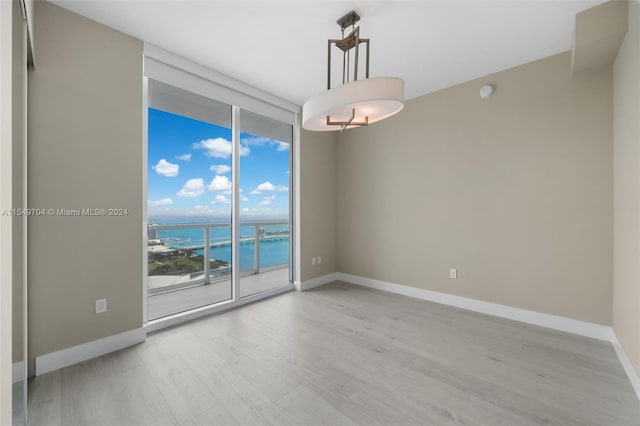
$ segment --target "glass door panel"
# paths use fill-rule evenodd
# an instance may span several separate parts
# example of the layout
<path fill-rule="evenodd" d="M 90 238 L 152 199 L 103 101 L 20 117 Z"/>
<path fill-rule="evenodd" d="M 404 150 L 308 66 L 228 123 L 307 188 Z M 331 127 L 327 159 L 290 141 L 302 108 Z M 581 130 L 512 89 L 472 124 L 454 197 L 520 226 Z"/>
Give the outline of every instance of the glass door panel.
<path fill-rule="evenodd" d="M 149 79 L 148 140 L 148 232 L 147 265 L 148 285 L 147 318 L 151 320 L 232 299 L 231 272 L 232 265 L 231 246 L 231 106 Z"/>
<path fill-rule="evenodd" d="M 240 194 L 239 209 L 240 225 L 240 298 L 287 286 L 290 284 L 290 172 L 290 148 L 292 140 L 292 126 L 266 117 L 243 110 L 240 116 Z"/>

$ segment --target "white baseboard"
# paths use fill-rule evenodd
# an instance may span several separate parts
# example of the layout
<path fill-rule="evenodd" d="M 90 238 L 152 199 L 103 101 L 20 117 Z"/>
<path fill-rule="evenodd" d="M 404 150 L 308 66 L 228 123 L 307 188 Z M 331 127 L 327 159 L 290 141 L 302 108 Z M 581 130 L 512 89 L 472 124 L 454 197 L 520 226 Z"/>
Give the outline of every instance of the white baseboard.
<path fill-rule="evenodd" d="M 430 301 L 482 313 L 566 332 L 605 341 L 611 341 L 611 327 L 564 317 L 537 312 L 459 296 L 392 283 L 337 272 L 337 279 L 358 285 Z"/>
<path fill-rule="evenodd" d="M 611 338 L 611 342 L 616 353 L 624 369 L 639 400 L 640 400 L 640 376 L 627 354 L 614 331 L 612 329 Z"/>
<path fill-rule="evenodd" d="M 325 275 L 308 280 L 301 282 L 294 282 L 297 291 L 305 291 L 318 286 L 330 283 L 337 280 L 337 273 L 331 273 Z"/>
<path fill-rule="evenodd" d="M 67 348 L 36 357 L 35 359 L 36 369 L 36 376 L 40 375 L 77 363 L 128 347 L 142 342 L 146 340 L 146 333 L 143 327 L 135 329 Z"/>
<path fill-rule="evenodd" d="M 20 362 L 13 363 L 12 366 L 12 383 L 16 383 L 25 380 L 27 376 L 26 375 L 26 369 L 25 362 L 23 361 L 18 361 Z"/>

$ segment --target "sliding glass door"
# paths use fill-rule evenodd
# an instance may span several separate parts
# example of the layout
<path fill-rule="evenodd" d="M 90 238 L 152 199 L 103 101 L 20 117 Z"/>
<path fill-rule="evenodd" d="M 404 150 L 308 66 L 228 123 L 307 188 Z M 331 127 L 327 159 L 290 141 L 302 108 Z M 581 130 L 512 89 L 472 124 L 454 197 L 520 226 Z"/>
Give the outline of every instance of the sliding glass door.
<path fill-rule="evenodd" d="M 147 191 L 148 197 L 146 265 L 147 273 L 147 320 L 152 321 L 206 306 L 224 303 L 233 304 L 245 296 L 266 294 L 273 290 L 291 286 L 290 267 L 290 150 L 293 126 L 148 78 L 147 161 Z M 234 202 L 238 213 L 233 223 Z"/>
<path fill-rule="evenodd" d="M 288 124 L 243 110 L 240 115 L 240 144 L 246 148 L 240 159 L 240 182 L 241 186 L 239 215 L 240 219 L 240 245 L 239 256 L 241 277 L 239 289 L 241 297 L 247 297 L 287 285 L 290 281 L 290 160 L 293 127 Z"/>
<path fill-rule="evenodd" d="M 148 142 L 148 245 L 147 250 L 148 286 L 148 319 L 152 320 L 215 303 L 232 300 L 231 209 L 229 194 L 231 190 L 231 106 L 149 79 Z"/>

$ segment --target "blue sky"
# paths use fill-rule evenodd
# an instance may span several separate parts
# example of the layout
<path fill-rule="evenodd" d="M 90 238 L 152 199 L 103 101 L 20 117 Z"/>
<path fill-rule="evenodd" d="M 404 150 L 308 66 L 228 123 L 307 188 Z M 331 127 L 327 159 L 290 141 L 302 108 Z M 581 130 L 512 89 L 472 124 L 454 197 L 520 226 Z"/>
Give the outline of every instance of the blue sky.
<path fill-rule="evenodd" d="M 185 216 L 209 216 L 229 219 L 231 214 L 231 130 L 225 128 L 150 108 L 148 116 L 148 190 L 149 216 L 160 215 Z M 241 193 L 240 208 L 242 217 L 271 218 L 288 217 L 289 193 L 289 144 L 241 132 L 240 183 Z"/>

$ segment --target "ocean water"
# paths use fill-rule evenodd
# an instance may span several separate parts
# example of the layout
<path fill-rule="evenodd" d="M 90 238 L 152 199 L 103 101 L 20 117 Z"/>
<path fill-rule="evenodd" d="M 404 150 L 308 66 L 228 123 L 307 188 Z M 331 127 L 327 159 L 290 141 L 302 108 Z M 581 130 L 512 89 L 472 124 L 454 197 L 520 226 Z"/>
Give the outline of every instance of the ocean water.
<path fill-rule="evenodd" d="M 261 238 L 259 248 L 260 268 L 289 264 L 289 251 L 290 241 L 288 237 L 288 225 L 261 225 L 265 235 L 279 235 L 278 239 Z M 166 245 L 173 248 L 181 248 L 199 246 L 204 247 L 204 228 L 188 228 L 186 229 L 179 229 L 157 230 L 157 237 Z M 223 227 L 210 227 L 210 242 L 218 245 L 210 248 L 210 259 L 222 260 L 231 264 L 231 227 L 227 225 Z M 239 259 L 241 272 L 252 271 L 254 267 L 254 255 L 255 245 L 254 241 L 241 241 Z M 212 223 L 211 218 L 179 218 L 167 217 L 153 218 L 149 217 L 149 224 L 187 224 Z M 254 237 L 254 226 L 240 226 L 240 239 Z M 196 254 L 204 254 L 204 249 L 195 249 Z"/>

